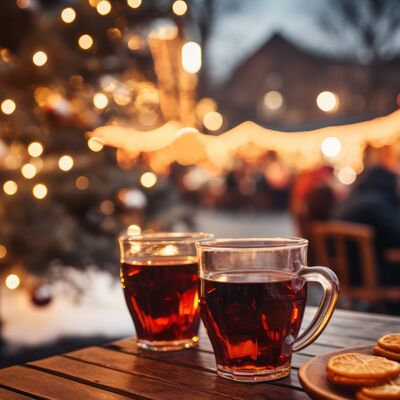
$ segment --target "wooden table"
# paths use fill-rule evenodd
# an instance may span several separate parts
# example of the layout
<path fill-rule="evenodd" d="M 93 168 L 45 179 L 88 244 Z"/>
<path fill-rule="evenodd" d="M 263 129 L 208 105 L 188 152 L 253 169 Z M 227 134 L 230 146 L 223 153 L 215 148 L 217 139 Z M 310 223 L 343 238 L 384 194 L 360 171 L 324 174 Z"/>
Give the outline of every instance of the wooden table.
<path fill-rule="evenodd" d="M 102 347 L 91 347 L 65 354 L 27 363 L 22 366 L 13 366 L 0 370 L 0 400 L 48 399 L 83 400 L 119 400 L 131 398 L 138 399 L 168 399 L 173 400 L 188 399 L 192 400 L 213 399 L 264 399 L 305 399 L 309 398 L 300 386 L 297 374 L 301 364 L 313 356 L 346 347 L 371 344 L 380 336 L 389 332 L 400 331 L 400 318 L 337 310 L 328 328 L 315 343 L 293 356 L 291 376 L 272 383 L 245 384 L 229 381 L 216 376 L 214 357 L 209 341 L 203 331 L 200 336 L 199 348 L 169 353 L 155 353 L 139 349 L 132 338 L 118 341 Z M 308 322 L 315 310 L 310 309 L 306 314 L 304 322 Z"/>

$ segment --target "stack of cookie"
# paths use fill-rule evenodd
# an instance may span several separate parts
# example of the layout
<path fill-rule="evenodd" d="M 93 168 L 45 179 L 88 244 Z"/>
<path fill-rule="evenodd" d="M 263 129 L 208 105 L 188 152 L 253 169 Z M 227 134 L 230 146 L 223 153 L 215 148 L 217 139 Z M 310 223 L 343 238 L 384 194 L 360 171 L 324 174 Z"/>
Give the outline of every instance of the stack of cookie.
<path fill-rule="evenodd" d="M 397 334 L 389 334 L 382 337 L 378 339 L 377 344 L 374 348 L 374 353 L 380 356 L 386 357 L 386 358 L 400 362 L 400 334 L 396 333 Z"/>

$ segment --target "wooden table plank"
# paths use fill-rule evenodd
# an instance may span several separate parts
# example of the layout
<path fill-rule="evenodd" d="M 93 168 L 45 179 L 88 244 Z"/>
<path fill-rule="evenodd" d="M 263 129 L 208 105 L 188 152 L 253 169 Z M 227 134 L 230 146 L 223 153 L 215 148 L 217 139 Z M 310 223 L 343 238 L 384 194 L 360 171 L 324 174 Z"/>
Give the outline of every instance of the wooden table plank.
<path fill-rule="evenodd" d="M 92 347 L 73 352 L 65 355 L 80 360 L 130 373 L 140 373 L 141 375 L 169 382 L 173 382 L 213 394 L 218 393 L 232 399 L 248 399 L 249 393 L 249 384 L 241 384 L 220 378 L 213 372 L 204 371 L 186 367 L 176 364 L 172 366 L 168 363 L 160 361 L 156 363 L 152 359 L 103 348 Z M 262 384 L 257 384 L 251 390 L 252 398 L 257 399 L 265 399 L 267 394 L 273 398 L 285 398 L 292 392 L 289 388 L 272 385 Z M 308 398 L 302 393 L 296 393 L 293 398 Z"/>
<path fill-rule="evenodd" d="M 32 397 L 29 397 L 12 391 L 4 389 L 5 388 L 0 387 L 0 399 L 3 400 L 32 400 Z"/>
<path fill-rule="evenodd" d="M 113 393 L 107 392 L 103 390 L 59 377 L 51 374 L 21 366 L 14 366 L 0 370 L 0 384 L 6 387 L 17 389 L 27 394 L 31 394 L 34 396 L 42 397 L 49 400 L 70 400 L 74 399 L 97 400 L 126 400 L 128 397 Z"/>

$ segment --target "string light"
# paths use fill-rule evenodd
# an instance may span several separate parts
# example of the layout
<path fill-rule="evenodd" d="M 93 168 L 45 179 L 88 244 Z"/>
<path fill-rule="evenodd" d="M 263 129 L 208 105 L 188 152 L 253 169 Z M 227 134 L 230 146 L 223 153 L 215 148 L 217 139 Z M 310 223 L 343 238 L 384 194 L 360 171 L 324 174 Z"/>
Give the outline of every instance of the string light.
<path fill-rule="evenodd" d="M 79 46 L 84 50 L 86 50 L 90 49 L 93 45 L 93 38 L 89 35 L 88 34 L 84 34 L 79 37 L 78 42 Z"/>
<path fill-rule="evenodd" d="M 62 155 L 64 156 L 61 156 L 58 162 L 59 168 L 63 171 L 68 171 L 72 169 L 74 162 L 73 158 L 71 156 L 67 155 Z"/>
<path fill-rule="evenodd" d="M 75 183 L 76 187 L 80 190 L 84 190 L 88 188 L 89 184 L 89 179 L 85 176 L 80 176 L 76 179 Z"/>
<path fill-rule="evenodd" d="M 47 187 L 43 184 L 39 184 L 35 185 L 32 191 L 34 197 L 40 200 L 46 197 L 46 196 L 48 192 Z"/>
<path fill-rule="evenodd" d="M 45 65 L 47 61 L 47 54 L 43 51 L 38 51 L 36 52 L 35 52 L 32 58 L 34 64 L 39 67 Z"/>
<path fill-rule="evenodd" d="M 323 154 L 327 157 L 335 157 L 340 153 L 341 149 L 341 142 L 335 137 L 327 137 L 322 141 L 321 146 L 321 150 Z"/>
<path fill-rule="evenodd" d="M 141 184 L 146 188 L 150 188 L 154 186 L 157 182 L 157 176 L 152 172 L 144 172 L 140 179 Z"/>
<path fill-rule="evenodd" d="M 94 137 L 93 137 L 89 139 L 87 143 L 90 150 L 94 152 L 98 152 L 102 150 L 104 147 L 103 141 L 101 139 Z"/>
<path fill-rule="evenodd" d="M 32 142 L 28 147 L 28 153 L 33 157 L 39 157 L 43 152 L 43 147 L 41 143 L 37 142 Z"/>
<path fill-rule="evenodd" d="M 142 3 L 142 0 L 127 0 L 127 3 L 129 7 L 134 8 L 134 9 L 139 8 Z"/>
<path fill-rule="evenodd" d="M 100 109 L 104 109 L 108 104 L 108 100 L 107 96 L 102 93 L 96 93 L 93 98 L 93 103 L 96 108 Z"/>
<path fill-rule="evenodd" d="M 101 15 L 106 15 L 110 13 L 112 7 L 110 2 L 106 0 L 102 0 L 97 4 L 96 8 L 97 12 Z"/>
<path fill-rule="evenodd" d="M 8 180 L 10 181 L 6 181 L 3 185 L 3 191 L 8 195 L 13 195 L 17 192 L 18 188 L 18 186 L 16 182 L 12 180 Z"/>
<path fill-rule="evenodd" d="M 323 91 L 317 96 L 317 100 L 316 101 L 317 105 L 322 111 L 327 112 L 333 112 L 337 110 L 339 104 L 338 97 L 333 92 L 327 91 Z"/>
<path fill-rule="evenodd" d="M 16 109 L 16 105 L 14 101 L 11 99 L 5 99 L 1 104 L 1 109 L 3 113 L 8 115 L 12 114 L 15 110 Z"/>
<path fill-rule="evenodd" d="M 74 9 L 70 7 L 66 7 L 68 8 L 63 9 L 61 13 L 61 18 L 63 21 L 64 22 L 68 24 L 73 22 L 74 21 L 76 17 L 76 13 Z"/>
<path fill-rule="evenodd" d="M 14 290 L 15 289 L 20 285 L 20 278 L 15 274 L 11 274 L 7 276 L 5 280 L 5 283 L 8 289 Z"/>
<path fill-rule="evenodd" d="M 7 253 L 7 248 L 5 246 L 0 244 L 0 259 L 2 259 L 6 257 Z"/>
<path fill-rule="evenodd" d="M 195 42 L 188 42 L 183 45 L 182 50 L 182 63 L 183 69 L 187 72 L 192 74 L 196 73 L 200 70 L 202 62 L 201 55 L 201 48 L 199 44 Z"/>
<path fill-rule="evenodd" d="M 180 16 L 184 15 L 187 11 L 188 8 L 186 2 L 182 0 L 175 0 L 172 6 L 173 13 L 179 16 Z"/>
<path fill-rule="evenodd" d="M 216 131 L 220 129 L 223 123 L 223 118 L 221 114 L 215 111 L 210 111 L 205 114 L 203 118 L 203 123 L 205 127 L 209 130 L 214 131 Z"/>
<path fill-rule="evenodd" d="M 264 105 L 267 109 L 274 111 L 277 110 L 281 108 L 284 102 L 282 94 L 278 91 L 270 91 L 265 94 L 263 101 Z"/>
<path fill-rule="evenodd" d="M 28 163 L 24 165 L 23 165 L 21 169 L 21 172 L 23 176 L 27 179 L 31 179 L 35 176 L 37 172 L 36 167 L 32 164 Z"/>

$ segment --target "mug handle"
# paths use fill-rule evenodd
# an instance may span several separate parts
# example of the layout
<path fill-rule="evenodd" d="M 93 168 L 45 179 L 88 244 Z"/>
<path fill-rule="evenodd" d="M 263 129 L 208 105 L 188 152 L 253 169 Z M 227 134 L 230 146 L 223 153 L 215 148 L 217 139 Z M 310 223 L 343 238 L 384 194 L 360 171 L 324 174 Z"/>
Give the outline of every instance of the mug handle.
<path fill-rule="evenodd" d="M 292 347 L 292 351 L 298 351 L 303 349 L 316 340 L 326 327 L 332 315 L 339 296 L 339 282 L 335 273 L 328 268 L 320 266 L 309 267 L 305 266 L 301 266 L 298 276 L 308 282 L 318 282 L 323 288 L 323 295 L 317 311 L 311 322 L 300 336 L 295 341 Z"/>

